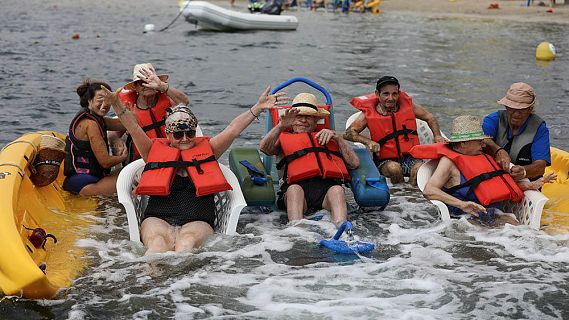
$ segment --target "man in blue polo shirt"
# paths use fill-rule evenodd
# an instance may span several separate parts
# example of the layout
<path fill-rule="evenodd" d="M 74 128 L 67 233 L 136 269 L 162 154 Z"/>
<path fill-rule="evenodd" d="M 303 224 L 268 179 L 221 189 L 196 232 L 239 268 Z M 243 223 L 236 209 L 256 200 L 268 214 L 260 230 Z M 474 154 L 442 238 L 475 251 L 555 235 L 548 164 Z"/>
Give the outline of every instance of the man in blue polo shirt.
<path fill-rule="evenodd" d="M 536 101 L 536 96 L 532 87 L 525 83 L 513 83 L 504 97 L 497 102 L 504 106 L 506 110 L 501 110 L 487 115 L 483 120 L 483 129 L 485 134 L 492 137 L 492 140 L 486 139 L 486 152 L 495 156 L 497 162 L 517 180 L 527 177 L 532 180 L 539 178 L 544 174 L 545 167 L 551 164 L 549 130 L 544 120 L 534 113 L 534 109 Z M 508 168 L 511 161 L 515 166 L 510 169 Z"/>

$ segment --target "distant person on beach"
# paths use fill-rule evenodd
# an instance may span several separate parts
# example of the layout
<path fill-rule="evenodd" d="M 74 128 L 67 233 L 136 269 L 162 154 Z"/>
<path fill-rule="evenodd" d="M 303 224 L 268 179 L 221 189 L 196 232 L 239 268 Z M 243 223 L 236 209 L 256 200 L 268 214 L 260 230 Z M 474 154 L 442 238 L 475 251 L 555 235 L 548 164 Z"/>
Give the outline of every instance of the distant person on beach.
<path fill-rule="evenodd" d="M 149 63 L 136 64 L 133 69 L 133 80 L 123 86 L 123 90 L 120 92 L 119 97 L 122 103 L 135 112 L 139 124 L 150 138 L 166 138 L 164 121 L 167 108 L 180 104 L 189 105 L 189 99 L 184 93 L 170 85 L 168 81 L 168 75 L 163 74 L 157 75 L 153 65 Z M 137 150 L 133 149 L 131 141 L 127 138 L 129 150 L 129 162 L 140 157 Z"/>
<path fill-rule="evenodd" d="M 362 112 L 345 132 L 344 138 L 350 141 L 359 142 L 367 146 L 372 153 L 377 166 L 382 175 L 391 179 L 392 183 L 396 184 L 404 181 L 404 177 L 409 177 L 409 181 L 412 185 L 416 185 L 416 172 L 423 162 L 409 155 L 409 150 L 415 145 L 419 145 L 419 139 L 417 133 L 416 119 L 425 120 L 433 133 L 435 142 L 445 141 L 440 132 L 439 125 L 434 116 L 423 107 L 414 103 L 411 97 L 400 88 L 399 80 L 392 76 L 383 76 L 377 80 L 375 93 L 353 98 L 350 103 Z M 366 128 L 370 130 L 371 138 L 359 134 Z"/>
<path fill-rule="evenodd" d="M 474 223 L 497 226 L 507 223 L 514 225 L 520 224 L 513 215 L 502 212 L 502 201 L 510 200 L 519 203 L 524 197 L 523 190 L 537 190 L 542 187 L 544 183 L 553 182 L 557 176 L 553 173 L 532 182 L 527 179 L 516 181 L 505 171 L 501 170 L 493 158 L 483 153 L 484 142 L 488 137 L 484 134 L 479 117 L 473 116 L 459 116 L 454 120 L 448 144 L 419 145 L 412 148 L 411 152 L 415 157 L 429 159 L 440 159 L 437 167 L 425 186 L 423 193 L 428 200 L 440 200 L 448 206 L 451 217 L 458 218 L 465 216 Z"/>
<path fill-rule="evenodd" d="M 279 173 L 284 181 L 280 190 L 277 204 L 280 209 L 286 209 L 289 221 L 303 220 L 304 215 L 321 209 L 325 209 L 331 212 L 333 222 L 338 226 L 347 219 L 347 209 L 345 193 L 342 185 L 345 180 L 350 178 L 348 170 L 359 167 L 359 159 L 349 144 L 343 139 L 341 135 L 330 129 L 323 129 L 316 132 L 317 121 L 330 115 L 328 111 L 318 106 L 316 97 L 309 93 L 300 93 L 293 100 L 291 108 L 286 110 L 284 114 L 280 116 L 278 124 L 260 141 L 260 150 L 268 155 L 275 155 L 281 160 L 277 166 Z"/>
<path fill-rule="evenodd" d="M 515 179 L 528 178 L 532 181 L 544 175 L 545 167 L 551 165 L 549 130 L 544 120 L 534 113 L 537 100 L 534 90 L 531 86 L 525 83 L 520 82 L 512 84 L 503 98 L 497 102 L 506 109 L 489 114 L 485 117 L 482 124 L 486 135 L 491 136 L 486 141 L 486 152 L 494 157 L 503 169 L 510 172 Z M 509 169 L 511 161 L 515 166 Z"/>
<path fill-rule="evenodd" d="M 76 91 L 80 98 L 81 109 L 72 120 L 66 140 L 66 155 L 64 163 L 64 173 L 66 177 L 63 184 L 63 189 L 72 193 L 86 196 L 101 195 L 111 195 L 116 193 L 116 183 L 118 171 L 110 175 L 110 168 L 126 160 L 127 156 L 127 151 L 123 144 L 121 148 L 117 147 L 118 153 L 114 155 L 109 154 L 109 143 L 107 137 L 107 130 L 125 130 L 119 120 L 105 117 L 111 106 L 104 102 L 105 92 L 102 88 L 111 89 L 108 84 L 100 81 L 86 80 L 78 87 Z"/>
<path fill-rule="evenodd" d="M 217 161 L 239 135 L 247 127 L 266 110 L 286 103 L 288 99 L 284 93 L 269 95 L 269 86 L 261 95 L 255 105 L 235 118 L 223 131 L 213 137 L 196 137 L 198 121 L 188 107 L 182 105 L 167 109 L 165 124 L 166 139 L 150 139 L 139 125 L 135 114 L 120 101 L 116 92 L 106 91 L 107 99 L 130 134 L 146 165 L 138 185 L 136 193 L 150 195 L 141 226 L 141 239 L 147 249 L 146 254 L 170 251 L 184 251 L 201 246 L 208 236 L 214 234 L 215 209 L 214 194 L 231 189 L 230 184 L 226 181 Z"/>

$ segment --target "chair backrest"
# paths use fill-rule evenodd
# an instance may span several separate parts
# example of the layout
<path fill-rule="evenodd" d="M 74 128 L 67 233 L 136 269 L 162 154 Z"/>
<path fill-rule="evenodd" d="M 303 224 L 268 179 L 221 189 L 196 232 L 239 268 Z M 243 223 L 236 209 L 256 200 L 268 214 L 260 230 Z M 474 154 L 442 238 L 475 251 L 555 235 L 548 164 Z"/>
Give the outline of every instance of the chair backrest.
<path fill-rule="evenodd" d="M 417 127 L 417 131 L 420 143 L 421 144 L 430 144 L 434 142 L 434 137 L 432 132 L 430 128 L 426 122 L 420 119 L 416 119 Z M 346 122 L 346 129 L 351 125 L 362 112 L 360 111 L 350 116 Z M 361 134 L 367 137 L 371 137 L 369 131 L 366 127 L 360 134 Z M 360 142 L 355 144 L 364 147 Z M 445 137 L 442 131 L 441 134 Z"/>
<path fill-rule="evenodd" d="M 534 229 L 539 229 L 543 208 L 548 199 L 543 193 L 536 191 L 530 190 L 524 192 L 524 198 L 519 204 L 511 201 L 504 202 L 502 211 L 507 212 L 514 213 L 521 224 L 527 225 Z M 418 171 L 417 178 L 417 182 L 419 189 L 423 192 L 427 182 L 434 172 L 439 162 L 437 159 L 432 159 L 423 164 Z M 436 200 L 430 200 L 438 209 L 442 220 L 446 221 L 450 220 L 450 215 L 447 207 L 443 202 Z"/>
<path fill-rule="evenodd" d="M 417 173 L 417 184 L 422 193 L 424 189 L 429 179 L 434 172 L 438 164 L 438 159 L 431 159 L 424 163 L 419 169 Z M 450 216 L 448 208 L 443 202 L 436 200 L 430 200 L 430 202 L 434 204 L 437 208 L 441 216 L 441 220 L 446 221 L 450 221 Z"/>
<path fill-rule="evenodd" d="M 138 159 L 125 167 L 120 173 L 117 182 L 117 192 L 119 201 L 124 207 L 126 211 L 129 228 L 130 241 L 140 242 L 140 233 L 139 228 L 148 199 L 148 196 L 137 195 L 133 192 L 137 185 L 145 165 L 143 159 Z M 230 235 L 236 234 L 236 228 L 241 210 L 247 205 L 236 177 L 230 169 L 224 165 L 220 164 L 221 169 L 226 179 L 234 189 L 215 194 L 216 215 L 215 226 L 216 232 L 224 233 Z"/>

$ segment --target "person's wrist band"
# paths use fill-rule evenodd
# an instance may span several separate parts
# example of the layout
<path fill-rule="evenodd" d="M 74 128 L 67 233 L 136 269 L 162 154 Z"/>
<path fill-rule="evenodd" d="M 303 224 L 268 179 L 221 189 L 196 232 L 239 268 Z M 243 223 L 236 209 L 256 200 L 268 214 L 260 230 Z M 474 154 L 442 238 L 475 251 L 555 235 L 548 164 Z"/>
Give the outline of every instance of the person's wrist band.
<path fill-rule="evenodd" d="M 255 115 L 252 110 L 252 108 L 249 109 L 249 110 L 252 115 L 253 115 L 255 119 L 258 119 L 258 115 Z"/>
<path fill-rule="evenodd" d="M 494 157 L 496 157 L 497 153 L 501 150 L 505 150 L 505 149 L 501 147 L 497 149 L 494 154 Z"/>

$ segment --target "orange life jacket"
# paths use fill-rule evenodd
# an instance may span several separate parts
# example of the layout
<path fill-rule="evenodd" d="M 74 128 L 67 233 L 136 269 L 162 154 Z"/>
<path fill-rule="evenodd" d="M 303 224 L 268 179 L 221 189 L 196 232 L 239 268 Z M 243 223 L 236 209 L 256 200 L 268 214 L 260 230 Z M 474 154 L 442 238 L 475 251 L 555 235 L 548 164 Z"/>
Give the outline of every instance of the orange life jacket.
<path fill-rule="evenodd" d="M 126 106 L 134 110 L 138 121 L 138 123 L 145 133 L 151 138 L 166 138 L 165 129 L 165 117 L 167 108 L 171 107 L 171 103 L 169 97 L 164 93 L 158 93 L 158 101 L 154 107 L 146 109 L 137 108 L 137 101 L 138 95 L 136 91 L 132 90 L 124 90 L 119 93 L 119 100 Z"/>
<path fill-rule="evenodd" d="M 485 154 L 471 156 L 458 153 L 449 148 L 447 144 L 443 143 L 437 143 L 428 145 L 417 145 L 410 150 L 410 153 L 413 157 L 423 159 L 438 159 L 443 156 L 449 158 L 457 167 L 467 181 L 463 184 L 451 188 L 446 192 L 451 194 L 455 191 L 466 186 L 470 187 L 470 193 L 473 189 L 474 194 L 482 205 L 487 206 L 494 203 L 506 200 L 511 200 L 515 202 L 520 202 L 524 196 L 523 192 L 509 174 L 500 168 L 500 167 L 493 158 Z"/>
<path fill-rule="evenodd" d="M 188 173 L 189 177 L 196 187 L 196 196 L 203 196 L 228 190 L 232 190 L 232 188 L 225 178 L 214 155 L 209 141 L 209 137 L 195 137 L 196 145 L 190 149 L 186 150 L 170 147 L 167 139 L 155 139 L 150 150 L 148 157 L 147 162 L 138 185 L 135 191 L 136 194 L 155 195 L 164 196 L 170 194 L 170 188 L 178 168 L 184 167 Z"/>
<path fill-rule="evenodd" d="M 280 145 L 283 151 L 284 157 L 276 166 L 279 170 L 286 165 L 285 171 L 285 175 L 289 184 L 315 177 L 321 177 L 325 179 L 335 179 L 350 180 L 351 178 L 343 159 L 339 151 L 338 143 L 332 139 L 323 147 L 314 136 L 318 133 L 291 133 L 283 132 L 279 137 Z"/>
<path fill-rule="evenodd" d="M 371 136 L 371 139 L 379 143 L 381 147 L 379 153 L 375 154 L 379 160 L 392 159 L 398 159 L 407 154 L 412 147 L 420 143 L 417 133 L 416 117 L 415 117 L 412 98 L 400 89 L 398 102 L 399 110 L 391 115 L 384 116 L 377 112 L 376 107 L 379 101 L 375 93 L 370 94 L 353 98 L 350 102 L 356 108 L 364 113 Z"/>
<path fill-rule="evenodd" d="M 143 109 L 137 107 L 137 101 L 138 95 L 136 91 L 132 90 L 122 90 L 118 95 L 121 102 L 127 107 L 135 111 L 138 123 L 149 138 L 166 138 L 165 127 L 165 123 L 166 109 L 171 107 L 171 102 L 166 93 L 158 93 L 158 100 L 156 104 L 153 108 Z M 129 136 L 127 139 L 127 146 L 129 149 L 130 157 L 133 157 L 127 162 L 140 158 L 140 155 Z"/>
<path fill-rule="evenodd" d="M 277 125 L 279 122 L 280 115 L 282 115 L 285 111 L 285 109 L 288 109 L 292 107 L 290 106 L 285 106 L 277 108 L 269 109 L 269 112 L 273 123 L 273 127 Z M 331 117 L 327 116 L 325 118 L 321 119 L 317 122 L 317 125 L 315 131 L 319 131 L 326 128 L 326 129 L 330 129 L 331 128 L 330 123 L 330 118 Z M 320 105 L 322 106 L 318 106 L 318 108 L 322 108 L 328 111 L 332 108 L 332 105 Z"/>

